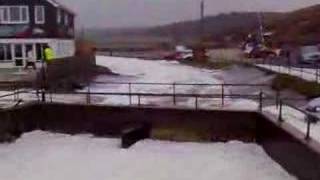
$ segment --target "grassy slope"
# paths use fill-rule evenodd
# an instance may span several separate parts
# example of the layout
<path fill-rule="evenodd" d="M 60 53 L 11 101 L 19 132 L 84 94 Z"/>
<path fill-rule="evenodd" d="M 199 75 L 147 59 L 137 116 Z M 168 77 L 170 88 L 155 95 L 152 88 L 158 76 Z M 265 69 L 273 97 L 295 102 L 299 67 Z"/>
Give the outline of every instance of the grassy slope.
<path fill-rule="evenodd" d="M 309 99 L 315 98 L 320 96 L 320 84 L 313 82 L 306 81 L 302 79 L 295 77 L 283 74 L 278 74 L 274 79 L 272 83 L 272 87 L 274 90 L 278 90 L 283 91 L 281 90 L 289 89 L 299 93 L 300 94 L 305 96 Z"/>

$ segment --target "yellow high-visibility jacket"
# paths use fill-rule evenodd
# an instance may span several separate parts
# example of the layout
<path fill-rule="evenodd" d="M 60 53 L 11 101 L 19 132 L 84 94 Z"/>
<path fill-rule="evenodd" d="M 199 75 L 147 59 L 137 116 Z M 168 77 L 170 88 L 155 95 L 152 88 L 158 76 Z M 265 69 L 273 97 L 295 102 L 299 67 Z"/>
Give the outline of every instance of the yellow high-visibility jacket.
<path fill-rule="evenodd" d="M 49 48 L 46 48 L 44 51 L 45 61 L 47 62 L 51 62 L 54 58 L 55 60 L 55 55 L 53 49 Z"/>

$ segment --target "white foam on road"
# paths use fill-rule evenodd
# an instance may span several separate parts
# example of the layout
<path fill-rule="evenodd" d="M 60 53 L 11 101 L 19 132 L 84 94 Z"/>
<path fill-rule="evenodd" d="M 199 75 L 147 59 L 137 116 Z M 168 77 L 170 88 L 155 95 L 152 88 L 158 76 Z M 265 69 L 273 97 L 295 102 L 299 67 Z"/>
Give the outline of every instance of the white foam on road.
<path fill-rule="evenodd" d="M 132 58 L 111 57 L 105 56 L 97 56 L 96 59 L 98 65 L 108 67 L 114 72 L 122 75 L 117 78 L 115 77 L 111 78 L 107 76 L 101 76 L 97 78 L 97 81 L 125 82 L 129 77 L 128 81 L 133 83 L 138 82 L 144 82 L 170 83 L 207 84 L 223 84 L 223 80 L 221 78 L 222 70 L 211 70 L 184 65 L 177 62 L 170 61 L 151 61 Z M 181 94 L 186 93 L 193 94 L 191 93 L 202 94 L 222 94 L 221 86 L 176 86 L 176 92 Z M 173 89 L 172 85 L 167 86 L 141 85 L 132 85 L 132 92 L 143 93 L 172 93 Z M 104 84 L 91 86 L 93 92 L 123 92 L 128 93 L 128 85 L 109 85 Z M 144 97 L 141 102 L 144 104 L 173 106 L 172 97 L 164 98 L 148 98 Z M 221 98 L 215 99 L 199 99 L 199 107 L 208 109 L 221 108 Z M 129 101 L 129 97 L 121 97 L 109 97 L 98 103 L 105 104 L 128 105 Z M 195 98 L 177 98 L 178 106 L 183 107 L 195 107 Z M 234 100 L 226 99 L 224 103 L 226 108 L 232 105 L 233 101 Z M 134 96 L 133 103 L 137 105 L 137 97 Z M 228 88 L 225 88 L 225 93 L 228 94 Z M 238 102 L 242 100 L 237 100 Z"/>
<path fill-rule="evenodd" d="M 210 180 L 214 179 L 229 180 L 249 180 L 253 179 L 266 180 L 291 180 L 296 179 L 285 171 L 266 154 L 261 147 L 255 144 L 247 144 L 236 142 L 208 144 L 188 143 L 180 143 L 146 140 L 138 143 L 127 151 L 119 148 L 120 140 L 116 139 L 94 138 L 88 135 L 77 136 L 73 136 L 58 134 L 53 134 L 40 131 L 30 132 L 25 134 L 13 144 L 0 144 L 0 179 L 21 180 L 63 180 L 67 179 L 88 180 L 98 179 L 127 180 L 185 180 L 192 179 Z"/>

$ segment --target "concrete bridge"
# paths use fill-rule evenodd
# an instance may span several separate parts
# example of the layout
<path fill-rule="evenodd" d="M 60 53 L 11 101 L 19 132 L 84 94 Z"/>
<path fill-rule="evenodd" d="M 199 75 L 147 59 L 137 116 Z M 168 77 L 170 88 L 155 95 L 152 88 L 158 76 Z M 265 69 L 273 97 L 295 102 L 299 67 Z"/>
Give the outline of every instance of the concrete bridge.
<path fill-rule="evenodd" d="M 24 105 L 9 109 L 0 111 L 0 138 L 1 142 L 14 140 L 20 137 L 23 133 L 35 130 L 39 130 L 71 134 L 91 133 L 97 136 L 117 137 L 121 137 L 128 128 L 134 128 L 143 125 L 148 125 L 147 133 L 132 133 L 130 137 L 130 133 L 126 133 L 126 138 L 130 138 L 136 141 L 143 138 L 147 138 L 176 141 L 211 142 L 224 142 L 232 140 L 236 140 L 260 144 L 270 156 L 290 173 L 301 179 L 306 179 L 315 180 L 320 179 L 320 144 L 312 139 L 305 139 L 305 135 L 286 122 L 282 122 L 272 116 L 256 111 L 208 110 L 160 108 L 134 107 L 124 107 L 70 104 L 48 103 L 29 103 Z"/>

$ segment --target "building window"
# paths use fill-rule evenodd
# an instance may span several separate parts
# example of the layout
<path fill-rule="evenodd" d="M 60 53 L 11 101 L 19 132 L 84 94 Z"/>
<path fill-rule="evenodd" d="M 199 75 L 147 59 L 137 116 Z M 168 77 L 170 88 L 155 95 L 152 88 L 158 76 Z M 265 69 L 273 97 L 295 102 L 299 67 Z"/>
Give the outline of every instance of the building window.
<path fill-rule="evenodd" d="M 61 10 L 59 9 L 57 9 L 57 23 L 60 24 L 61 22 L 62 17 L 61 12 Z"/>
<path fill-rule="evenodd" d="M 35 23 L 38 24 L 44 24 L 45 22 L 45 10 L 44 6 L 35 6 Z"/>
<path fill-rule="evenodd" d="M 69 18 L 68 14 L 65 14 L 64 17 L 64 22 L 67 27 L 69 24 Z"/>
<path fill-rule="evenodd" d="M 29 23 L 29 10 L 27 6 L 0 6 L 0 23 L 3 24 L 25 24 Z"/>
<path fill-rule="evenodd" d="M 0 62 L 3 61 L 11 61 L 12 59 L 11 48 L 9 44 L 0 44 Z"/>

